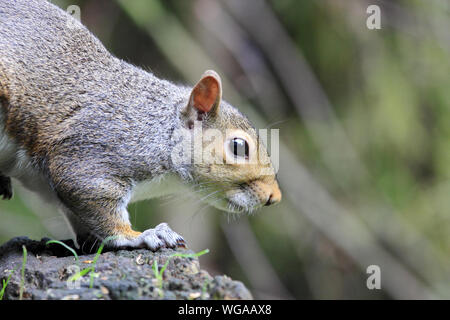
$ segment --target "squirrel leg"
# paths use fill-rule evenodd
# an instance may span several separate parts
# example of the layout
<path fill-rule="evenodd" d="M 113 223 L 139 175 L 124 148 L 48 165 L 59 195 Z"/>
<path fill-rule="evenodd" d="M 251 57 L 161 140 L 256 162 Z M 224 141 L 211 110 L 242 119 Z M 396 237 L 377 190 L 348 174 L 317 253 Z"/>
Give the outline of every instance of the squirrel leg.
<path fill-rule="evenodd" d="M 109 237 L 114 237 L 106 245 L 110 247 L 121 248 L 131 247 L 132 248 L 147 248 L 153 251 L 164 248 L 186 247 L 185 240 L 170 228 L 167 223 L 162 223 L 151 229 L 141 232 L 133 230 L 128 218 L 128 213 L 124 205 L 118 205 L 124 201 L 119 198 L 116 202 L 110 198 L 107 201 L 103 200 L 93 201 L 91 200 L 88 207 L 83 208 L 71 207 L 71 211 L 76 215 L 83 225 L 85 230 L 87 230 L 98 239 L 103 240 Z M 84 234 L 81 238 L 86 237 Z"/>
<path fill-rule="evenodd" d="M 3 199 L 8 199 L 8 200 L 12 198 L 13 192 L 12 188 L 11 181 L 10 177 L 3 176 L 0 172 L 0 196 L 3 196 Z"/>
<path fill-rule="evenodd" d="M 52 181 L 59 198 L 63 203 L 78 219 L 83 226 L 90 234 L 101 240 L 110 237 L 115 237 L 105 245 L 112 247 L 128 247 L 139 248 L 146 247 L 155 251 L 164 247 L 170 247 L 185 246 L 185 241 L 180 235 L 170 229 L 166 223 L 162 223 L 152 229 L 147 230 L 141 233 L 133 230 L 130 223 L 127 208 L 131 185 L 110 172 L 99 172 L 99 168 L 91 169 L 87 166 L 79 166 L 74 170 L 66 170 L 61 165 L 55 166 L 60 173 L 51 175 L 58 178 Z"/>

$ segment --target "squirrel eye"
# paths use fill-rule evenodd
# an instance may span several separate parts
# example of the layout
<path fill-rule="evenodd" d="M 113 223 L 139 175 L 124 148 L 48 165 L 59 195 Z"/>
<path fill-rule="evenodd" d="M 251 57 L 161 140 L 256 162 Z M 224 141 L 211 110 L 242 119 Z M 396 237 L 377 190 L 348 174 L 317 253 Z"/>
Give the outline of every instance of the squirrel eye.
<path fill-rule="evenodd" d="M 234 155 L 237 157 L 249 158 L 249 147 L 248 142 L 243 139 L 239 138 L 235 138 L 230 141 L 230 148 Z"/>

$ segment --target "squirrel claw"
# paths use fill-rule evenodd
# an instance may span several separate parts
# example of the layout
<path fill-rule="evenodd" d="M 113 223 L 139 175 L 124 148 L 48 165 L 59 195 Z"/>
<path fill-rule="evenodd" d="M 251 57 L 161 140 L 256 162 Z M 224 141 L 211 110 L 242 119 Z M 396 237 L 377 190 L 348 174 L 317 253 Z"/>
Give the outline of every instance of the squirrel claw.
<path fill-rule="evenodd" d="M 186 243 L 184 239 L 170 228 L 167 223 L 162 223 L 152 229 L 149 229 L 142 233 L 139 237 L 146 246 L 151 250 L 156 251 L 161 248 L 165 248 L 186 247 Z"/>
<path fill-rule="evenodd" d="M 179 239 L 181 240 L 177 241 L 177 247 L 186 248 L 187 248 L 186 241 L 185 243 L 184 239 Z"/>

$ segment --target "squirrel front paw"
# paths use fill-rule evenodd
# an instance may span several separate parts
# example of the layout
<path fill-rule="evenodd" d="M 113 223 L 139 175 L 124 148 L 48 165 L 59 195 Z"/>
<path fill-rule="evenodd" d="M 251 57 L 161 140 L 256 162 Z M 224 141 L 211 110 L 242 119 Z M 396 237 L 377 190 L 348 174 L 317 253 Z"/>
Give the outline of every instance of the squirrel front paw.
<path fill-rule="evenodd" d="M 3 199 L 7 199 L 8 200 L 12 198 L 13 193 L 11 183 L 11 179 L 2 175 L 0 175 L 0 196 L 3 196 Z"/>
<path fill-rule="evenodd" d="M 153 228 L 147 230 L 140 234 L 134 239 L 121 239 L 116 241 L 116 247 L 128 247 L 139 248 L 146 247 L 152 251 L 156 251 L 161 248 L 165 248 L 186 247 L 186 243 L 183 237 L 178 234 L 171 229 L 167 223 L 162 223 Z"/>
<path fill-rule="evenodd" d="M 149 229 L 143 232 L 137 239 L 141 241 L 146 244 L 147 247 L 152 250 L 157 250 L 164 247 L 173 248 L 181 246 L 181 247 L 185 247 L 186 245 L 185 241 L 182 236 L 181 236 L 172 230 L 167 223 L 162 223 L 152 229 Z"/>

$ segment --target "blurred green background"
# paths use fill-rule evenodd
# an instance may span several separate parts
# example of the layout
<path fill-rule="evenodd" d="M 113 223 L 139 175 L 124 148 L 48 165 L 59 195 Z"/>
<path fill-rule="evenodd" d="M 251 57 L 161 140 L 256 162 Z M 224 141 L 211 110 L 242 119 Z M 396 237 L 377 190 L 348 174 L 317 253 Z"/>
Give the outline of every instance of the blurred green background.
<path fill-rule="evenodd" d="M 365 1 L 359 0 L 246 0 L 197 0 L 189 1 L 123 0 L 119 1 L 97 0 L 73 1 L 52 1 L 64 9 L 73 4 L 81 7 L 81 20 L 116 56 L 174 82 L 193 85 L 206 69 L 215 69 L 224 79 L 224 98 L 246 113 L 258 127 L 279 128 L 281 141 L 279 178 L 284 198 L 281 204 L 261 210 L 257 215 L 236 219 L 183 196 L 141 202 L 130 206 L 131 220 L 137 230 L 144 230 L 164 221 L 186 238 L 191 249 L 196 251 L 209 248 L 211 253 L 201 258 L 202 266 L 212 274 L 226 274 L 245 283 L 257 298 L 320 299 L 450 298 L 450 0 Z M 46 236 L 61 238 L 70 236 L 61 217 L 16 183 L 14 200 L 0 202 L 0 244 L 14 236 L 25 235 L 37 239 Z M 381 7 L 381 30 L 368 30 L 366 9 L 371 3 Z M 375 264 L 381 269 L 381 290 L 368 290 L 366 268 Z"/>

